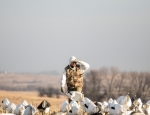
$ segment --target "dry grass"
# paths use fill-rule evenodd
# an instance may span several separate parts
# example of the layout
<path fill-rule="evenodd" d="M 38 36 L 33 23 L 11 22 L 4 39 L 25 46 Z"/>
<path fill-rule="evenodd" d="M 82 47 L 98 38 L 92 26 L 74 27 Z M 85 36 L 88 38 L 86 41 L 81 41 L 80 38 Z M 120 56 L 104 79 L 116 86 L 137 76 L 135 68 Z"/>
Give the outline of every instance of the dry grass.
<path fill-rule="evenodd" d="M 66 99 L 67 99 L 67 97 L 61 96 L 59 99 L 55 98 L 42 97 L 38 97 L 38 93 L 36 92 L 22 92 L 6 91 L 1 91 L 0 89 L 0 103 L 1 103 L 4 98 L 8 98 L 10 102 L 12 102 L 16 104 L 16 105 L 21 103 L 23 99 L 24 100 L 25 100 L 29 103 L 27 104 L 31 104 L 35 107 L 36 107 L 44 100 L 48 100 L 46 101 L 50 102 L 51 106 L 51 112 L 56 111 L 58 111 L 62 102 Z M 2 114 L 2 109 L 0 104 L 0 114 L 1 112 Z"/>
<path fill-rule="evenodd" d="M 62 76 L 43 75 L 45 74 L 20 74 L 10 73 L 8 74 L 0 74 L 0 86 L 12 88 L 25 88 L 29 86 L 40 87 L 40 86 L 42 87 L 46 87 L 50 85 L 54 87 L 55 88 L 60 88 L 60 77 Z"/>

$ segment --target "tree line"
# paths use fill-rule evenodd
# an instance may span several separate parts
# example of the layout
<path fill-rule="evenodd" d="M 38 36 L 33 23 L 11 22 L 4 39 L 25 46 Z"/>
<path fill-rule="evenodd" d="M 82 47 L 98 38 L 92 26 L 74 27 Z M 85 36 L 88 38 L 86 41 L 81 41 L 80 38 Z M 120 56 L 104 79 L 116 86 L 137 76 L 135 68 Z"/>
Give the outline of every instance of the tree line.
<path fill-rule="evenodd" d="M 108 67 L 103 67 L 98 70 L 92 70 L 87 73 L 84 78 L 84 83 L 83 92 L 86 97 L 88 97 L 93 100 L 98 101 L 108 100 L 109 98 L 113 98 L 115 99 L 120 96 L 129 94 L 131 97 L 136 98 L 141 98 L 143 102 L 150 100 L 150 72 L 135 72 L 137 71 L 129 72 L 123 72 L 119 71 L 117 67 L 113 67 L 107 68 Z"/>
<path fill-rule="evenodd" d="M 38 91 L 39 96 L 41 97 L 45 96 L 50 97 L 57 96 L 55 97 L 59 98 L 61 94 L 60 89 L 55 88 L 50 85 L 49 87 L 40 87 L 37 89 Z"/>

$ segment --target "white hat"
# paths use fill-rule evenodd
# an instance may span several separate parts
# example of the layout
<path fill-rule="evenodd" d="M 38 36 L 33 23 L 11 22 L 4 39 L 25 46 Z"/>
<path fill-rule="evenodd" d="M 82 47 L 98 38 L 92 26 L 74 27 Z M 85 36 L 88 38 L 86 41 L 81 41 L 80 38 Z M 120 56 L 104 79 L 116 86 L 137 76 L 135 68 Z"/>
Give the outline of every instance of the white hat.
<path fill-rule="evenodd" d="M 71 56 L 69 60 L 69 64 L 77 59 L 76 58 L 75 56 Z"/>

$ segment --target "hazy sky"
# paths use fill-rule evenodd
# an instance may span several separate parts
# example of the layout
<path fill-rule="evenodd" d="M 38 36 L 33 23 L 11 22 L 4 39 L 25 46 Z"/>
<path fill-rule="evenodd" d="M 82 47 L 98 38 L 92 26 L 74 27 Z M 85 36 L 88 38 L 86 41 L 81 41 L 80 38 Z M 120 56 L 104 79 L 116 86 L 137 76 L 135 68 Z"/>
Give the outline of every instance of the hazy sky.
<path fill-rule="evenodd" d="M 116 66 L 122 71 L 150 71 L 150 0 L 0 0 L 0 71 L 5 70 L 9 72 L 35 72 L 48 71 L 55 70 L 59 72 L 63 72 L 64 68 L 68 63 L 70 56 L 74 55 L 80 60 L 90 63 L 90 69 L 98 69 L 104 66 L 110 67 L 112 66 Z"/>

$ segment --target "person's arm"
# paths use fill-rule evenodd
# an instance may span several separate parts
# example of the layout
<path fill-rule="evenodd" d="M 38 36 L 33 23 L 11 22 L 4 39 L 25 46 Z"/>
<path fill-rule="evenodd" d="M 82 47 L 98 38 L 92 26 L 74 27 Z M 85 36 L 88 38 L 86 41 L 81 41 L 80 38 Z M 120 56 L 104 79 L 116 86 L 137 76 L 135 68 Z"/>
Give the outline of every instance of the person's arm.
<path fill-rule="evenodd" d="M 64 71 L 62 76 L 61 79 L 61 87 L 65 87 L 66 81 L 66 71 Z"/>
<path fill-rule="evenodd" d="M 91 66 L 89 64 L 83 61 L 78 61 L 80 60 L 76 61 L 80 64 L 80 68 L 84 74 L 84 72 Z"/>
<path fill-rule="evenodd" d="M 64 71 L 62 76 L 61 79 L 61 92 L 64 93 L 65 93 L 65 89 L 66 79 L 66 71 Z"/>

